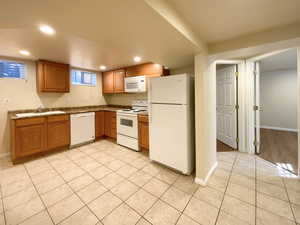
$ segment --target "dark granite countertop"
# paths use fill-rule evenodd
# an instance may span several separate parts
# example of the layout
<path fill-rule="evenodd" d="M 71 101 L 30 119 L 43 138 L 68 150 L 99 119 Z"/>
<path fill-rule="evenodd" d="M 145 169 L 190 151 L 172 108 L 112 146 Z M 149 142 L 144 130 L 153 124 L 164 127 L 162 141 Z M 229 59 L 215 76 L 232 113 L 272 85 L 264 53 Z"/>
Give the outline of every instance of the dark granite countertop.
<path fill-rule="evenodd" d="M 109 105 L 108 105 L 100 105 L 96 106 L 89 106 L 75 107 L 71 107 L 51 108 L 44 108 L 43 107 L 42 112 L 55 111 L 64 111 L 66 115 L 67 114 L 73 114 L 89 112 L 106 111 L 115 111 L 126 108 L 130 108 L 130 106 Z M 8 116 L 9 114 L 10 119 L 19 119 L 36 117 L 47 116 L 51 116 L 49 115 L 37 115 L 25 117 L 17 117 L 16 114 L 21 113 L 33 113 L 38 111 L 35 109 L 25 109 L 27 110 L 22 110 L 8 111 Z M 50 114 L 53 115 L 65 115 L 60 113 L 59 113 L 57 114 Z"/>

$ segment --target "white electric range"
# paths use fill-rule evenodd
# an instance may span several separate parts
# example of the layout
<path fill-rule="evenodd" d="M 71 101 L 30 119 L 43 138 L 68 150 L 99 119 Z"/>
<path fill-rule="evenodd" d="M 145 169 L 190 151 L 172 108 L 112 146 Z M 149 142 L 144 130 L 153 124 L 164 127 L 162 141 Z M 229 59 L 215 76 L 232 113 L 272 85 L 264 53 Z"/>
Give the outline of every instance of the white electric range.
<path fill-rule="evenodd" d="M 132 101 L 132 108 L 130 109 L 117 110 L 117 143 L 124 146 L 139 152 L 138 131 L 138 114 L 147 112 L 148 108 L 148 101 L 146 100 L 134 100 L 136 101 Z"/>

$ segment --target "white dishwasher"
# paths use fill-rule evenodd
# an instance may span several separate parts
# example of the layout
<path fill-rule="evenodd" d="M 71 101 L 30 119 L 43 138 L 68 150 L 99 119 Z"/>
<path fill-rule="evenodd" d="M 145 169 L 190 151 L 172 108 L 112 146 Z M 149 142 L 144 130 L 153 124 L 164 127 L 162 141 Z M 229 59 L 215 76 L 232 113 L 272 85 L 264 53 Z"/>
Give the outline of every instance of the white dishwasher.
<path fill-rule="evenodd" d="M 89 112 L 87 113 L 72 114 L 71 117 L 71 146 L 75 146 L 83 143 L 88 142 L 95 140 L 95 112 Z"/>

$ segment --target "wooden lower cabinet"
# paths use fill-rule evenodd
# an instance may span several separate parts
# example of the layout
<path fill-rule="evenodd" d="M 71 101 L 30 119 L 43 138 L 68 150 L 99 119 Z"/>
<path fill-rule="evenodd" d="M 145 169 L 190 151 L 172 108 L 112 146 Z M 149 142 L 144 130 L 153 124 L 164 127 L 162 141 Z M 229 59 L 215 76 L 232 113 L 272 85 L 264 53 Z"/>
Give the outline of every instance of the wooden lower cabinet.
<path fill-rule="evenodd" d="M 69 146 L 70 142 L 70 124 L 69 115 L 60 115 L 58 116 L 40 117 L 19 119 L 11 121 L 11 148 L 12 161 L 15 162 L 23 158 L 47 151 L 55 149 L 66 146 Z"/>
<path fill-rule="evenodd" d="M 58 148 L 70 145 L 70 122 L 69 115 L 61 115 L 57 116 L 54 116 L 48 117 L 47 130 L 47 150 L 55 149 Z"/>
<path fill-rule="evenodd" d="M 105 132 L 105 112 L 103 111 L 99 111 L 95 113 L 95 134 L 96 138 L 100 138 L 104 136 Z"/>
<path fill-rule="evenodd" d="M 105 124 L 104 135 L 111 138 L 116 139 L 117 135 L 116 115 L 116 112 L 110 111 L 105 111 L 104 114 Z"/>
<path fill-rule="evenodd" d="M 46 118 L 34 118 L 32 119 L 23 119 L 18 121 L 14 121 L 14 128 L 11 130 L 15 133 L 12 138 L 14 148 L 12 152 L 12 156 L 13 160 L 18 158 L 27 156 L 44 151 L 46 147 Z"/>
<path fill-rule="evenodd" d="M 70 115 L 52 115 L 54 116 L 43 117 L 25 118 L 21 119 L 11 120 L 11 150 L 12 160 L 14 163 L 22 160 L 23 158 L 44 152 L 70 146 Z M 116 112 L 112 111 L 100 111 L 96 112 L 95 121 L 95 132 L 97 139 L 105 136 L 111 138 L 116 139 L 117 135 Z"/>
<path fill-rule="evenodd" d="M 139 143 L 139 147 L 146 150 L 149 150 L 149 127 L 148 116 L 146 115 L 138 115 L 138 125 Z"/>

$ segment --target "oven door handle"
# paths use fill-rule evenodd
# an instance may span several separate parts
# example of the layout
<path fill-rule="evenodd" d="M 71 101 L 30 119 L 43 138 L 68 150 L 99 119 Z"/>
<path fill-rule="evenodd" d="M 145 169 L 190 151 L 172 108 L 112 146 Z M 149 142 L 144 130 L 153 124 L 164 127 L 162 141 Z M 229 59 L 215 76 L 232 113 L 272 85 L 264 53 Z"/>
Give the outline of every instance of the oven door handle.
<path fill-rule="evenodd" d="M 137 117 L 137 115 L 135 114 L 125 114 L 127 115 L 123 114 L 117 114 L 117 116 L 121 117 L 119 118 L 124 118 L 128 117 L 132 118 L 133 117 Z"/>

